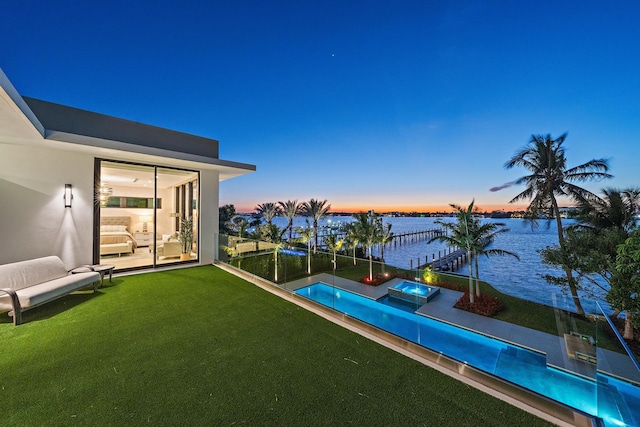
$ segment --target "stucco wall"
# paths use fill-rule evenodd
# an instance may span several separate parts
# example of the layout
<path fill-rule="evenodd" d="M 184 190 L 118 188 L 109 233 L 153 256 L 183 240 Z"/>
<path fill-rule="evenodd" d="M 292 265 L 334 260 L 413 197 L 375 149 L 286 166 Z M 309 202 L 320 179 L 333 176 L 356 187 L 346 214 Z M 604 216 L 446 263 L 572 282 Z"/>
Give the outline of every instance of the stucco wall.
<path fill-rule="evenodd" d="M 58 255 L 68 268 L 92 262 L 93 180 L 93 157 L 85 154 L 34 147 L 5 144 L 0 143 L 0 264 L 49 255 Z M 65 208 L 63 198 L 65 184 L 73 184 L 73 197 L 72 208 Z"/>
<path fill-rule="evenodd" d="M 202 170 L 200 176 L 201 184 L 200 195 L 200 204 L 201 208 L 200 213 L 200 261 L 204 264 L 212 263 L 217 256 L 217 237 L 218 233 L 219 201 L 219 172 L 212 170 Z"/>
<path fill-rule="evenodd" d="M 92 263 L 92 247 L 94 156 L 85 154 L 35 147 L 6 144 L 0 142 L 0 264 L 53 255 L 58 255 L 69 269 L 79 265 Z M 199 245 L 201 264 L 212 263 L 217 253 L 216 239 L 218 227 L 219 171 L 203 170 L 201 174 L 199 203 L 201 208 Z M 73 200 L 71 208 L 65 208 L 63 198 L 65 184 L 73 184 Z"/>

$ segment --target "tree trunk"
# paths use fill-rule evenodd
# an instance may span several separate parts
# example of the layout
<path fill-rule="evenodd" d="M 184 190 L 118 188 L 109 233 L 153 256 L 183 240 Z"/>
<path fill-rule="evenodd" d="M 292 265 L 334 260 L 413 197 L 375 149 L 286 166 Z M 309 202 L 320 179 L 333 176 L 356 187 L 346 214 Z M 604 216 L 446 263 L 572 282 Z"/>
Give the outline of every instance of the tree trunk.
<path fill-rule="evenodd" d="M 579 297 L 575 280 L 573 277 L 572 270 L 567 267 L 563 267 L 567 278 L 568 284 L 574 304 L 575 305 L 577 314 L 584 315 L 584 310 L 581 304 Z M 555 197 L 551 197 L 552 202 L 552 206 L 556 222 L 557 227 L 558 239 L 561 249 L 564 245 L 564 238 L 561 218 L 559 209 Z"/>
<path fill-rule="evenodd" d="M 474 298 L 473 279 L 472 270 L 471 251 L 469 250 L 468 249 L 467 254 L 469 269 L 469 293 L 470 303 L 473 304 L 474 302 Z"/>
<path fill-rule="evenodd" d="M 372 271 L 372 255 L 370 250 L 369 255 L 369 279 L 371 282 L 373 278 Z"/>
<path fill-rule="evenodd" d="M 475 283 L 476 289 L 476 296 L 480 297 L 481 293 L 479 283 L 479 269 L 478 256 L 475 252 L 473 256 L 474 258 L 475 267 L 476 273 L 476 285 Z"/>
<path fill-rule="evenodd" d="M 279 282 L 278 281 L 278 253 L 277 248 L 275 252 L 274 251 L 275 267 L 275 283 Z"/>
<path fill-rule="evenodd" d="M 314 221 L 314 239 L 313 252 L 315 255 L 317 251 L 318 239 L 318 229 L 317 222 Z"/>
<path fill-rule="evenodd" d="M 623 336 L 624 339 L 629 340 L 633 340 L 634 336 L 634 332 L 633 327 L 631 323 L 631 314 L 628 310 L 626 313 L 625 326 Z"/>

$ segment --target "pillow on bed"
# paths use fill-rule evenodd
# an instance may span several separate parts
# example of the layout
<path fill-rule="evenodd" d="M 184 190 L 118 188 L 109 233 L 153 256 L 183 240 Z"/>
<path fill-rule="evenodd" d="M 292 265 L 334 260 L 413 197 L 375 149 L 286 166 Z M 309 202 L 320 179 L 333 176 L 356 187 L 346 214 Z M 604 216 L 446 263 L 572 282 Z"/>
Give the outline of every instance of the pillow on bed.
<path fill-rule="evenodd" d="M 100 227 L 100 231 L 107 232 L 126 232 L 128 228 L 124 225 L 101 225 Z"/>
<path fill-rule="evenodd" d="M 162 237 L 162 242 L 167 242 L 171 239 L 173 235 L 171 234 L 163 234 Z"/>

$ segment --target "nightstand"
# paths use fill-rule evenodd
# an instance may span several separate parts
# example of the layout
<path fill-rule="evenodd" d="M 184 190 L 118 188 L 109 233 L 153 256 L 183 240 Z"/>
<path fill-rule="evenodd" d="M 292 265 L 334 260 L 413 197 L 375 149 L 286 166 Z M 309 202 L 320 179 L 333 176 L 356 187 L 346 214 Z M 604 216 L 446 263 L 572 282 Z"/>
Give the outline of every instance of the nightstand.
<path fill-rule="evenodd" d="M 133 234 L 139 248 L 140 247 L 148 247 L 152 245 L 153 245 L 154 237 L 154 233 L 152 232 L 137 232 Z"/>

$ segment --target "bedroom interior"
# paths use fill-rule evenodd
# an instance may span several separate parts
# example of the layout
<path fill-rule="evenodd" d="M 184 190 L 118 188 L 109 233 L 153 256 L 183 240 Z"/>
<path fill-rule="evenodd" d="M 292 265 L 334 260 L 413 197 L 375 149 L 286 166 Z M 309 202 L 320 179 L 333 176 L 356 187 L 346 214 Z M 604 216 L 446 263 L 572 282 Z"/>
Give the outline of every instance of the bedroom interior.
<path fill-rule="evenodd" d="M 115 264 L 115 270 L 133 269 L 189 261 L 198 259 L 198 172 L 170 168 L 102 160 L 100 164 L 99 182 L 96 183 L 99 205 L 100 229 L 99 244 L 100 264 Z M 182 218 L 193 218 L 193 238 L 190 252 L 183 253 L 183 243 L 179 240 L 180 224 Z"/>

